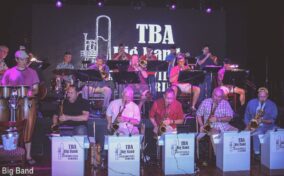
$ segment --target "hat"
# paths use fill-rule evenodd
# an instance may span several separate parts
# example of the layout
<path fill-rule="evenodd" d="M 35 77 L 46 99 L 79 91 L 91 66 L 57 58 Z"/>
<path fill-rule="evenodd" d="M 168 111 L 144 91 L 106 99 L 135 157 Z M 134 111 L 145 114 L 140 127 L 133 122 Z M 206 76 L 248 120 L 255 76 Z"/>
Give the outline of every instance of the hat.
<path fill-rule="evenodd" d="M 17 52 L 16 50 L 15 57 L 16 58 L 21 59 L 25 59 L 29 57 L 27 53 L 26 52 L 22 50 L 18 50 Z"/>
<path fill-rule="evenodd" d="M 263 91 L 264 92 L 267 94 L 269 94 L 269 93 L 268 89 L 264 87 L 260 87 L 258 90 L 258 93 Z"/>

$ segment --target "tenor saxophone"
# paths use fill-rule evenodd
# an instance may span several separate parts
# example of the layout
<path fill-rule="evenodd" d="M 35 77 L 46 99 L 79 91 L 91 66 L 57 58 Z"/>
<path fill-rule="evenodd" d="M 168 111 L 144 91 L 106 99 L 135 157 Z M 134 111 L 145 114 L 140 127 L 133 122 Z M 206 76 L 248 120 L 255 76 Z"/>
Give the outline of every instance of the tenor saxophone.
<path fill-rule="evenodd" d="M 250 122 L 248 128 L 249 126 L 249 130 L 254 130 L 258 128 L 260 123 L 259 121 L 260 119 L 264 114 L 264 110 L 263 109 L 259 109 L 261 110 L 258 110 L 255 116 Z"/>

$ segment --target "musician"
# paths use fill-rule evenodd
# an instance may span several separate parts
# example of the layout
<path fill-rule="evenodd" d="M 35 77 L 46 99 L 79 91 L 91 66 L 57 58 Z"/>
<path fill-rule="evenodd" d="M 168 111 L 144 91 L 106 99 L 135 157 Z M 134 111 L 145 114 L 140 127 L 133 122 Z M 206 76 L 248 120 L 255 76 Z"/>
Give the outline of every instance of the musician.
<path fill-rule="evenodd" d="M 7 57 L 9 51 L 8 47 L 4 45 L 0 45 L 0 80 L 2 80 L 2 77 L 4 73 L 8 68 L 5 62 L 5 58 Z"/>
<path fill-rule="evenodd" d="M 147 72 L 148 74 L 148 81 L 150 86 L 150 90 L 152 95 L 155 100 L 157 96 L 156 85 L 156 76 L 155 78 L 156 72 L 147 71 L 149 72 Z M 147 46 L 146 50 L 146 54 L 140 57 L 140 61 L 154 61 L 159 59 L 155 56 L 155 55 L 153 51 L 153 47 L 149 45 L 150 46 Z"/>
<path fill-rule="evenodd" d="M 122 44 L 119 44 L 118 53 L 115 53 L 113 56 L 113 60 L 130 60 L 131 58 L 131 56 L 127 53 L 125 52 L 125 48 L 124 44 L 120 43 Z"/>
<path fill-rule="evenodd" d="M 126 135 L 139 134 L 138 128 L 134 126 L 139 124 L 141 119 L 140 114 L 140 110 L 138 106 L 133 102 L 134 90 L 130 87 L 125 87 L 122 93 L 122 98 L 120 99 L 114 100 L 112 101 L 107 109 L 106 114 L 108 125 L 107 123 L 107 128 L 110 132 L 113 127 L 113 123 L 116 122 L 118 123 L 119 127 L 117 132 L 121 135 Z M 121 114 L 121 116 L 118 115 Z"/>
<path fill-rule="evenodd" d="M 37 73 L 32 69 L 28 67 L 27 68 L 28 54 L 24 51 L 20 50 L 15 53 L 15 59 L 17 63 L 17 66 L 11 68 L 6 71 L 3 76 L 2 81 L 2 85 L 13 86 L 25 85 L 29 86 L 29 89 L 28 96 L 33 97 L 38 94 L 38 89 L 39 79 Z M 34 112 L 30 112 L 31 114 L 27 120 L 24 135 L 24 139 L 26 151 L 26 158 L 27 162 L 31 165 L 35 164 L 35 160 L 32 159 L 31 154 L 31 138 L 33 133 L 36 117 L 36 113 Z"/>
<path fill-rule="evenodd" d="M 224 94 L 223 90 L 217 87 L 213 90 L 212 94 L 212 98 L 208 98 L 202 101 L 202 102 L 197 111 L 196 116 L 198 122 L 200 134 L 197 137 L 197 141 L 200 142 L 201 140 L 205 135 L 206 132 L 210 137 L 210 139 L 215 153 L 215 146 L 213 142 L 212 135 L 215 134 L 226 131 L 237 131 L 237 129 L 229 124 L 229 122 L 233 117 L 233 111 L 228 101 L 224 99 Z M 208 152 L 208 146 L 210 146 L 206 143 L 198 143 L 200 144 L 199 159 L 203 161 L 203 165 L 207 165 L 207 163 L 205 153 Z M 207 123 L 208 124 L 209 124 L 212 129 L 210 131 L 206 131 L 205 127 Z"/>
<path fill-rule="evenodd" d="M 258 121 L 259 125 L 258 129 L 253 129 L 253 146 L 254 154 L 259 157 L 260 151 L 260 142 L 258 136 L 258 134 L 264 134 L 266 131 L 271 130 L 276 127 L 275 125 L 275 121 L 277 117 L 278 113 L 277 107 L 275 103 L 267 97 L 269 97 L 269 95 L 268 88 L 262 87 L 258 89 L 258 97 L 253 99 L 249 101 L 246 107 L 244 118 L 245 123 L 248 127 L 250 122 L 254 117 L 255 117 L 257 112 L 260 110 L 264 110 L 264 112 L 263 117 L 262 115 Z"/>
<path fill-rule="evenodd" d="M 175 92 L 175 95 L 177 95 L 177 89 L 179 89 L 184 93 L 193 93 L 193 97 L 191 110 L 196 111 L 195 105 L 196 105 L 200 92 L 200 88 L 189 83 L 179 83 L 178 80 L 179 72 L 184 70 L 188 70 L 190 68 L 186 65 L 185 64 L 185 58 L 184 54 L 180 53 L 177 57 L 177 63 L 178 65 L 172 68 L 170 74 L 170 80 L 172 88 Z"/>
<path fill-rule="evenodd" d="M 168 79 L 170 77 L 170 73 L 172 68 L 175 66 L 176 56 L 177 55 L 176 46 L 174 45 L 173 44 L 170 48 L 170 54 L 166 56 L 165 60 L 169 63 L 167 75 L 168 75 Z"/>
<path fill-rule="evenodd" d="M 217 66 L 218 64 L 218 59 L 215 55 L 214 57 L 210 51 L 209 46 L 204 46 L 202 50 L 202 55 L 196 57 L 197 59 L 197 63 L 200 68 L 200 69 L 204 69 L 207 66 Z M 203 82 L 199 86 L 201 90 L 200 99 L 200 101 L 204 100 L 204 99 L 209 97 L 211 94 L 212 86 L 212 82 L 210 73 L 207 73 Z"/>
<path fill-rule="evenodd" d="M 176 124 L 182 124 L 184 120 L 184 115 L 181 103 L 178 101 L 176 99 L 175 93 L 173 89 L 169 88 L 165 91 L 165 92 L 162 98 L 159 99 L 154 102 L 150 111 L 149 116 L 151 122 L 154 127 L 153 131 L 156 136 L 158 132 L 159 125 L 163 124 L 167 126 L 171 126 L 172 127 L 168 130 L 175 129 L 176 129 Z"/>
<path fill-rule="evenodd" d="M 131 72 L 138 72 L 138 76 L 139 76 L 140 83 L 134 84 L 128 84 L 128 86 L 133 87 L 131 88 L 135 91 L 133 92 L 137 92 L 141 95 L 141 99 L 139 103 L 139 107 L 141 110 L 141 108 L 145 102 L 147 97 L 147 93 L 149 93 L 149 89 L 146 80 L 148 78 L 148 74 L 146 70 L 146 68 L 142 68 L 139 64 L 139 57 L 137 54 L 133 54 L 131 57 L 130 64 L 128 68 L 128 71 Z"/>
<path fill-rule="evenodd" d="M 88 101 L 83 99 L 79 97 L 79 89 L 73 85 L 70 85 L 67 90 L 67 99 L 63 101 L 63 104 L 58 113 L 53 115 L 53 123 L 52 128 L 60 123 L 60 126 L 69 126 L 74 127 L 71 135 L 87 135 L 87 123 L 89 116 L 89 105 Z"/>
<path fill-rule="evenodd" d="M 90 66 L 89 69 L 93 69 L 99 71 L 100 71 L 101 74 L 103 79 L 102 81 L 90 83 L 89 89 L 89 91 L 87 86 L 85 86 L 82 90 L 82 96 L 84 99 L 88 99 L 89 96 L 87 95 L 91 95 L 95 93 L 101 93 L 104 95 L 103 110 L 101 111 L 105 112 L 109 104 L 111 98 L 112 92 L 108 84 L 109 74 L 109 67 L 104 63 L 104 59 L 105 60 L 103 56 L 97 56 L 96 61 L 96 63 Z"/>
<path fill-rule="evenodd" d="M 218 86 L 223 90 L 226 97 L 227 97 L 229 93 L 234 93 L 239 94 L 239 100 L 242 107 L 245 103 L 245 90 L 239 87 L 231 85 L 223 84 L 223 81 L 225 73 L 226 70 L 230 70 L 232 69 L 231 67 L 230 60 L 228 59 L 224 59 L 223 63 L 223 67 L 218 71 L 217 82 L 218 82 Z"/>
<path fill-rule="evenodd" d="M 74 65 L 71 63 L 72 59 L 72 56 L 71 52 L 66 51 L 64 54 L 63 61 L 64 62 L 59 63 L 56 67 L 57 70 L 62 69 L 75 69 Z M 72 75 L 56 75 L 56 77 L 59 77 L 65 81 L 66 81 L 67 87 L 69 86 L 67 85 L 72 85 L 73 83 L 73 79 Z"/>

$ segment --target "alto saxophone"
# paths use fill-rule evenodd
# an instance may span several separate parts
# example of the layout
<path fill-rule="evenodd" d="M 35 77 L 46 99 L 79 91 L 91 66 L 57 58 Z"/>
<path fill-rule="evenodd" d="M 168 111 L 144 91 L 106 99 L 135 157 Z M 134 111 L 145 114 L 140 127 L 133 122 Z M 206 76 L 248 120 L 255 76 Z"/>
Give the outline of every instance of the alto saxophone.
<path fill-rule="evenodd" d="M 165 115 L 163 119 L 159 125 L 158 130 L 158 136 L 160 136 L 164 133 L 168 131 L 166 130 L 171 130 L 172 128 L 170 125 L 166 125 L 162 122 L 168 118 L 168 107 L 166 107 L 166 111 Z"/>
<path fill-rule="evenodd" d="M 211 116 L 213 116 L 214 115 L 216 110 L 218 106 L 218 104 L 217 104 L 213 102 L 212 101 L 211 109 L 209 117 L 204 125 L 204 130 L 207 134 L 208 133 L 212 130 L 212 128 L 210 120 Z"/>

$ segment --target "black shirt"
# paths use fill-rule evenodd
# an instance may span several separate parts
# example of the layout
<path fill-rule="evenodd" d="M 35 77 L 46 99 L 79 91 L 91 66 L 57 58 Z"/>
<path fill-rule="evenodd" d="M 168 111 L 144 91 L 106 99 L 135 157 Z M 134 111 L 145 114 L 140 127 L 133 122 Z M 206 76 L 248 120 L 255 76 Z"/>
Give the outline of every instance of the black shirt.
<path fill-rule="evenodd" d="M 199 66 L 202 70 L 205 66 L 210 65 L 216 65 L 213 61 L 212 59 L 208 58 L 203 64 L 199 65 Z M 201 56 L 197 56 L 198 60 L 201 60 L 205 58 L 207 56 L 205 55 L 199 55 Z"/>
<path fill-rule="evenodd" d="M 63 105 L 63 114 L 73 116 L 83 115 L 82 111 L 89 111 L 89 103 L 88 101 L 83 99 L 79 97 L 78 97 L 76 101 L 74 103 L 70 103 L 68 100 L 64 100 Z M 87 125 L 87 121 L 67 121 L 62 124 L 67 125 L 74 126 L 83 125 Z"/>

